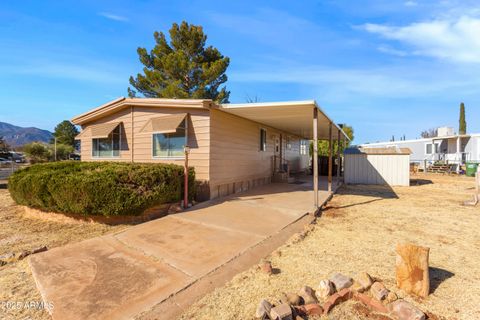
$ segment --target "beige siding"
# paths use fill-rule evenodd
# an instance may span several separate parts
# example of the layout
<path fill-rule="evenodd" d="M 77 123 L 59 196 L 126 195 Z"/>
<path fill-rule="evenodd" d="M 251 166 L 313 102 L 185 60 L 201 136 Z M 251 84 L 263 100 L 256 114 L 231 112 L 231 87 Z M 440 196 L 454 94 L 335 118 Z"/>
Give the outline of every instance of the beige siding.
<path fill-rule="evenodd" d="M 246 189 L 269 182 L 272 175 L 272 167 L 274 151 L 274 137 L 281 135 L 286 138 L 287 134 L 280 131 L 246 119 L 229 114 L 219 110 L 211 110 L 210 182 L 211 196 L 216 197 Z M 284 157 L 295 165 L 295 170 L 301 170 L 304 163 L 301 159 L 299 151 L 300 139 L 290 134 L 292 148 L 285 151 L 287 143 L 283 143 Z M 260 151 L 260 128 L 267 129 L 267 151 Z"/>
<path fill-rule="evenodd" d="M 188 143 L 191 147 L 191 151 L 189 159 L 189 165 L 195 167 L 197 180 L 209 180 L 209 134 L 210 126 L 209 111 L 206 109 L 180 108 L 146 107 L 134 106 L 132 117 L 131 106 L 83 126 L 84 129 L 91 125 L 109 122 L 122 122 L 122 146 L 119 158 L 92 158 L 92 140 L 88 138 L 81 138 L 81 152 L 82 160 L 89 161 L 132 161 L 132 143 L 134 152 L 133 159 L 134 162 L 157 163 L 172 163 L 183 165 L 184 159 L 158 159 L 153 157 L 153 152 L 152 147 L 153 139 L 151 133 L 141 133 L 140 131 L 150 118 L 177 113 L 188 113 L 190 117 L 188 125 Z M 132 139 L 132 119 L 133 121 L 133 142 Z"/>
<path fill-rule="evenodd" d="M 410 174 L 409 164 L 410 160 L 410 155 L 387 155 L 345 154 L 345 182 L 348 184 L 373 184 L 397 186 L 409 186 Z"/>

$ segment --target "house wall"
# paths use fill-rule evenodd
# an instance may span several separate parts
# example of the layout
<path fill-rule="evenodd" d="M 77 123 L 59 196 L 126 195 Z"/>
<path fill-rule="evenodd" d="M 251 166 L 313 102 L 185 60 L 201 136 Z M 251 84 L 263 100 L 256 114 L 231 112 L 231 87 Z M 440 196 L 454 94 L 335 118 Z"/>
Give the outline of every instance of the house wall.
<path fill-rule="evenodd" d="M 274 150 L 275 143 L 274 136 L 282 134 L 290 137 L 292 148 L 288 149 L 284 142 L 284 157 L 293 163 L 295 171 L 306 169 L 300 153 L 300 138 L 261 124 L 218 110 L 212 109 L 210 124 L 211 141 L 210 148 L 210 192 L 212 198 L 249 189 L 258 185 L 266 184 L 271 181 Z M 260 151 L 260 128 L 267 129 L 267 151 Z"/>
<path fill-rule="evenodd" d="M 184 159 L 163 159 L 153 158 L 153 139 L 151 133 L 141 133 L 140 131 L 149 119 L 156 117 L 178 113 L 189 113 L 188 134 L 188 143 L 191 148 L 189 158 L 189 165 L 195 167 L 197 180 L 209 180 L 209 135 L 210 125 L 209 112 L 207 109 L 193 108 L 180 108 L 150 107 L 136 106 L 134 107 L 127 107 L 117 112 L 86 124 L 82 126 L 84 130 L 91 125 L 110 122 L 122 122 L 121 149 L 119 157 L 111 158 L 96 158 L 92 157 L 92 138 L 81 138 L 81 153 L 82 161 L 111 161 L 153 163 L 172 163 L 180 165 L 184 165 Z M 134 152 L 132 159 L 132 144 Z M 133 141 L 132 138 L 132 126 L 133 128 Z"/>
<path fill-rule="evenodd" d="M 350 154 L 345 154 L 345 160 L 344 175 L 345 183 L 350 184 L 356 184 L 402 186 L 409 186 L 410 174 L 410 170 L 409 166 L 410 162 L 410 156 L 401 154 L 395 155 Z"/>

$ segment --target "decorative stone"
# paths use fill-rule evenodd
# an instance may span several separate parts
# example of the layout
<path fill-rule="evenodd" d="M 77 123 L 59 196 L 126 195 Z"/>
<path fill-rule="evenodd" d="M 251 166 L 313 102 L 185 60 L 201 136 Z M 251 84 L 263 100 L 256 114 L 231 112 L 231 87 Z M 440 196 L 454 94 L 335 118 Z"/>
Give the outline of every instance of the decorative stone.
<path fill-rule="evenodd" d="M 265 260 L 261 262 L 260 267 L 263 273 L 264 271 L 264 273 L 269 275 L 273 274 L 273 269 L 272 265 L 270 261 Z"/>
<path fill-rule="evenodd" d="M 324 314 L 326 314 L 336 305 L 351 298 L 352 298 L 352 292 L 349 288 L 345 288 L 336 293 L 335 293 L 328 298 L 325 302 L 322 307 L 324 311 Z"/>
<path fill-rule="evenodd" d="M 306 311 L 306 315 L 311 316 L 318 315 L 322 315 L 323 313 L 323 309 L 320 305 L 316 304 L 308 304 L 304 306 L 304 307 Z"/>
<path fill-rule="evenodd" d="M 293 293 L 289 293 L 286 295 L 287 301 L 291 306 L 298 306 L 302 304 L 303 300 L 303 298 L 296 294 Z"/>
<path fill-rule="evenodd" d="M 329 280 L 334 284 L 336 290 L 339 291 L 343 289 L 348 288 L 351 286 L 352 286 L 353 282 L 352 278 L 351 278 L 339 273 L 335 273 Z"/>
<path fill-rule="evenodd" d="M 393 315 L 399 320 L 425 320 L 425 314 L 420 310 L 411 304 L 404 300 L 397 300 L 390 305 L 390 309 Z"/>
<path fill-rule="evenodd" d="M 387 304 L 391 303 L 397 300 L 398 300 L 398 298 L 397 294 L 394 294 L 396 293 L 390 291 L 385 299 L 384 303 Z"/>
<path fill-rule="evenodd" d="M 15 253 L 7 253 L 5 254 L 0 256 L 0 266 L 1 266 L 14 261 L 16 260 L 16 256 Z"/>
<path fill-rule="evenodd" d="M 388 308 L 384 306 L 381 302 L 364 294 L 360 293 L 355 293 L 353 297 L 356 300 L 361 302 L 367 306 L 368 307 L 376 311 L 377 312 L 384 313 L 388 313 Z"/>
<path fill-rule="evenodd" d="M 280 293 L 282 294 L 278 297 L 277 301 L 278 299 L 278 304 L 283 304 L 287 303 L 288 305 L 289 301 L 288 303 L 288 298 L 286 294 L 284 293 Z"/>
<path fill-rule="evenodd" d="M 398 287 L 408 293 L 411 293 L 421 297 L 427 297 L 430 289 L 429 270 L 429 248 L 418 246 L 411 244 L 399 244 L 396 248 L 397 255 L 396 260 L 396 281 Z"/>
<path fill-rule="evenodd" d="M 318 297 L 319 297 L 324 300 L 326 299 L 335 292 L 335 289 L 333 283 L 329 280 L 321 280 L 319 284 L 316 292 Z"/>
<path fill-rule="evenodd" d="M 274 320 L 293 320 L 293 316 L 291 308 L 288 304 L 284 303 L 271 309 L 270 314 L 271 318 Z"/>
<path fill-rule="evenodd" d="M 370 291 L 373 297 L 377 299 L 378 300 L 384 300 L 388 295 L 389 294 L 389 290 L 380 282 L 375 282 L 371 287 Z"/>
<path fill-rule="evenodd" d="M 301 288 L 298 294 L 300 296 L 303 298 L 305 304 L 314 304 L 318 303 L 318 300 L 315 294 L 315 292 L 312 288 L 308 286 L 305 286 Z"/>
<path fill-rule="evenodd" d="M 267 317 L 269 317 L 272 306 L 268 300 L 262 299 L 259 304 L 256 311 L 256 317 L 260 319 L 267 319 Z"/>
<path fill-rule="evenodd" d="M 363 289 L 364 291 L 369 289 L 373 283 L 373 281 L 371 277 L 368 273 L 364 272 L 358 274 L 355 280 L 356 280 Z"/>

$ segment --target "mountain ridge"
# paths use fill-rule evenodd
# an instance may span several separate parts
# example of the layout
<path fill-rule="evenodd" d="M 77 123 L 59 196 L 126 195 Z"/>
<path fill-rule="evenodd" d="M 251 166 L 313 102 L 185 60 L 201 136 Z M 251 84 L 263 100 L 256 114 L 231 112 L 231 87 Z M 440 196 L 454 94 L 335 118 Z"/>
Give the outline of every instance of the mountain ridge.
<path fill-rule="evenodd" d="M 13 147 L 18 147 L 27 144 L 31 142 L 41 142 L 48 143 L 52 139 L 53 135 L 50 131 L 41 129 L 34 127 L 22 127 L 11 124 L 4 122 L 0 122 L 0 137 L 3 137 L 7 144 Z"/>

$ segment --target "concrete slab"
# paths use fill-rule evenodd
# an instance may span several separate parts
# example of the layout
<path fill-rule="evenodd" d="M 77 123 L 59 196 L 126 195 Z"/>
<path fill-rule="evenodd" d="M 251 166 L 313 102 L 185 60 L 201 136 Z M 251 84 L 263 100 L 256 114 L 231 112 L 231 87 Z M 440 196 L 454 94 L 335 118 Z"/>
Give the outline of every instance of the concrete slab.
<path fill-rule="evenodd" d="M 249 233 L 263 237 L 279 231 L 287 225 L 295 221 L 302 216 L 297 210 L 292 215 L 291 208 L 288 213 L 281 210 L 275 209 L 268 206 L 263 206 L 255 200 L 247 201 L 228 201 L 215 205 L 178 214 L 175 217 L 190 221 L 212 225 L 227 229 Z"/>
<path fill-rule="evenodd" d="M 118 239 L 129 246 L 156 258 L 196 278 L 202 276 L 227 262 L 247 249 L 261 241 L 263 237 L 186 220 L 172 216 L 163 218 L 133 227 L 114 236 Z"/>
<path fill-rule="evenodd" d="M 129 319 L 140 312 L 151 307 L 192 282 L 191 278 L 166 264 L 150 259 L 140 253 L 125 247 L 111 236 L 105 236 L 58 248 L 43 253 L 30 256 L 29 262 L 38 287 L 44 301 L 53 303 L 52 319 Z"/>

